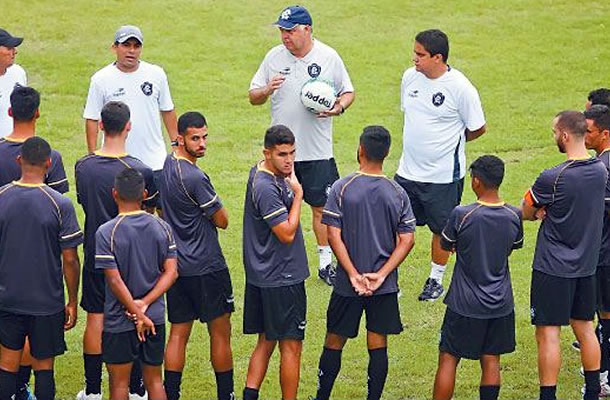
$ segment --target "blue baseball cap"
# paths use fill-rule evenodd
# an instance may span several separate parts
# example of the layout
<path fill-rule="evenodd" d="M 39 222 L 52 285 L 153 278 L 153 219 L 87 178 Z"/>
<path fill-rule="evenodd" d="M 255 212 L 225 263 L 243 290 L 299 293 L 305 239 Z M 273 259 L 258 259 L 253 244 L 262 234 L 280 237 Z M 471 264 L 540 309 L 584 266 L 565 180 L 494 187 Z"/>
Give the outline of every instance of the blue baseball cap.
<path fill-rule="evenodd" d="M 291 30 L 298 25 L 312 25 L 312 18 L 307 9 L 302 6 L 297 5 L 287 7 L 283 10 L 277 20 L 274 24 L 282 29 Z"/>

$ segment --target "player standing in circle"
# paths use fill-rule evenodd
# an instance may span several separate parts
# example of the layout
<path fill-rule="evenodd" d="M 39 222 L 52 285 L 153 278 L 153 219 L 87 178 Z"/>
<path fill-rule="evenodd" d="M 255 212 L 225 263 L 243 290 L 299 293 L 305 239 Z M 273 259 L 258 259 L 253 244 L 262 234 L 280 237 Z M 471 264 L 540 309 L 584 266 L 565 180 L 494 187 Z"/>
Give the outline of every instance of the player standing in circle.
<path fill-rule="evenodd" d="M 406 191 L 409 196 L 418 226 L 427 225 L 432 232 L 431 253 L 431 272 L 418 299 L 432 301 L 438 299 L 444 292 L 442 282 L 445 269 L 450 253 L 440 247 L 441 233 L 453 208 L 460 203 L 466 169 L 465 142 L 476 139 L 486 132 L 485 118 L 477 90 L 461 72 L 448 65 L 449 43 L 446 34 L 436 29 L 419 32 L 415 38 L 413 59 L 415 66 L 406 70 L 402 78 L 401 91 L 401 108 L 404 112 L 403 151 L 395 179 Z"/>
<path fill-rule="evenodd" d="M 568 156 L 566 161 L 541 173 L 531 188 L 526 193 L 522 207 L 523 220 L 536 220 L 542 209 L 546 215 L 539 229 L 534 258 L 531 287 L 531 322 L 536 328 L 536 337 L 538 348 L 538 368 L 540 384 L 540 400 L 555 400 L 556 385 L 561 364 L 560 337 L 561 326 L 570 325 L 581 347 L 581 357 L 585 378 L 584 400 L 597 399 L 600 392 L 600 347 L 592 324 L 596 308 L 596 283 L 595 276 L 599 258 L 605 209 L 604 200 L 608 175 L 606 168 L 600 160 L 590 157 L 585 146 L 587 127 L 585 116 L 578 111 L 563 111 L 554 118 L 552 128 L 554 139 L 560 151 Z"/>
<path fill-rule="evenodd" d="M 22 67 L 15 63 L 15 59 L 18 52 L 17 47 L 23 42 L 23 38 L 13 36 L 4 29 L 0 29 L 0 138 L 8 135 L 13 130 L 13 122 L 11 117 L 8 112 L 10 105 L 10 96 L 16 85 L 27 86 L 27 81 L 26 73 Z"/>
<path fill-rule="evenodd" d="M 126 168 L 116 177 L 112 195 L 117 203 L 119 213 L 116 217 L 100 226 L 96 234 L 95 268 L 103 271 L 106 278 L 106 286 L 102 343 L 103 359 L 107 366 L 109 376 L 110 400 L 127 400 L 129 396 L 129 384 L 133 362 L 137 359 L 141 360 L 145 387 L 151 400 L 166 400 L 161 369 L 165 344 L 165 309 L 164 294 L 175 281 L 177 277 L 176 247 L 170 227 L 158 217 L 142 210 L 142 200 L 147 197 L 143 175 L 133 168 Z"/>
<path fill-rule="evenodd" d="M 610 396 L 610 386 L 608 382 L 608 371 L 610 367 L 610 179 L 606 184 L 604 221 L 599 259 L 596 272 L 597 290 L 597 306 L 599 327 L 601 331 L 599 333 L 601 357 L 600 370 L 600 396 L 605 397 Z M 587 124 L 587 133 L 585 137 L 586 148 L 595 150 L 598 159 L 602 162 L 610 174 L 610 109 L 606 105 L 597 104 L 589 107 L 584 113 Z"/>
<path fill-rule="evenodd" d="M 121 27 L 116 31 L 112 48 L 116 56 L 116 61 L 99 70 L 92 76 L 86 105 L 83 116 L 86 120 L 86 132 L 88 152 L 93 153 L 97 147 L 98 123 L 103 105 L 110 101 L 122 101 L 130 107 L 132 127 L 126 145 L 127 152 L 142 161 L 155 172 L 155 183 L 158 188 L 158 182 L 167 152 L 162 133 L 161 118 L 173 144 L 177 136 L 177 119 L 170 92 L 167 76 L 161 67 L 140 60 L 143 43 L 143 35 L 138 27 L 127 25 Z"/>
<path fill-rule="evenodd" d="M 154 182 L 152 170 L 138 159 L 127 154 L 125 150 L 125 143 L 131 127 L 129 107 L 123 102 L 111 101 L 104 105 L 101 112 L 100 128 L 104 133 L 104 141 L 101 150 L 85 156 L 76 162 L 75 169 L 77 200 L 83 209 L 85 216 L 84 261 L 82 276 L 82 294 L 80 306 L 88 313 L 83 340 L 83 357 L 85 376 L 85 388 L 77 394 L 76 400 L 102 400 L 101 382 L 102 376 L 102 334 L 104 321 L 105 279 L 103 272 L 95 269 L 95 233 L 101 225 L 115 217 L 119 211 L 112 195 L 115 177 L 126 168 L 132 168 L 138 171 L 144 176 L 148 197 L 143 203 L 149 212 L 153 212 L 156 204 L 157 192 Z M 130 388 L 132 399 L 144 397 L 145 390 L 142 384 L 142 375 L 139 362 L 135 362 L 132 371 Z"/>
<path fill-rule="evenodd" d="M 234 300 L 230 274 L 218 238 L 217 228 L 226 229 L 228 225 L 228 214 L 214 188 L 208 175 L 197 166 L 197 160 L 205 155 L 207 147 L 208 129 L 205 117 L 197 112 L 187 112 L 178 119 L 178 145 L 173 153 L 167 157 L 163 170 L 161 189 L 163 217 L 173 229 L 178 247 L 178 260 L 179 278 L 167 293 L 168 313 L 171 329 L 165 357 L 165 388 L 168 400 L 179 400 L 182 374 L 185 364 L 186 350 L 194 320 L 207 324 L 210 341 L 211 362 L 216 378 L 218 400 L 234 400 L 234 394 L 230 315 L 234 310 Z"/>
<path fill-rule="evenodd" d="M 300 373 L 300 360 L 306 325 L 306 297 L 304 281 L 309 275 L 306 251 L 300 224 L 300 215 L 303 190 L 294 173 L 294 162 L 296 151 L 294 136 L 288 127 L 278 124 L 267 129 L 264 140 L 264 160 L 257 163 L 250 171 L 245 200 L 243 230 L 243 257 L 246 276 L 246 286 L 244 298 L 244 316 L 243 329 L 245 334 L 258 334 L 258 341 L 250 359 L 243 400 L 258 400 L 260 386 L 264 379 L 272 353 L 279 342 L 280 354 L 280 383 L 283 400 L 296 400 Z"/>
<path fill-rule="evenodd" d="M 326 228 L 321 222 L 323 208 L 331 186 L 339 177 L 333 154 L 332 131 L 332 121 L 330 117 L 341 115 L 354 102 L 354 89 L 342 59 L 335 50 L 313 37 L 312 19 L 308 11 L 302 6 L 290 6 L 283 10 L 275 24 L 280 30 L 282 44 L 271 49 L 266 55 L 250 84 L 249 97 L 251 105 L 262 105 L 271 97 L 271 125 L 286 125 L 295 135 L 297 152 L 294 166 L 296 175 L 303 188 L 305 202 L 311 206 L 313 218 L 312 224 L 318 246 L 319 262 L 319 277 L 330 285 L 334 278 L 335 270 L 332 266 L 332 251 L 328 243 Z M 334 87 L 338 97 L 332 109 L 327 112 L 316 115 L 306 109 L 301 103 L 300 96 L 302 86 L 311 79 L 321 79 L 330 82 Z"/>
<path fill-rule="evenodd" d="M 477 202 L 469 205 L 456 207 L 451 213 L 447 224 L 442 233 L 441 244 L 445 250 L 457 252 L 457 259 L 448 292 L 444 300 L 447 307 L 441 331 L 439 362 L 434 387 L 433 400 L 450 400 L 453 396 L 457 367 L 461 358 L 479 360 L 482 372 L 479 390 L 481 400 L 497 400 L 500 389 L 500 355 L 515 351 L 515 322 L 513 294 L 508 261 L 511 251 L 523 247 L 523 230 L 520 210 L 503 202 L 498 192 L 504 176 L 504 162 L 495 156 L 485 155 L 474 161 L 470 167 L 472 189 L 477 197 Z"/>
<path fill-rule="evenodd" d="M 341 366 L 342 350 L 348 339 L 357 337 L 362 313 L 366 312 L 367 345 L 369 354 L 367 400 L 377 400 L 381 398 L 388 371 L 387 335 L 400 333 L 403 329 L 398 304 L 398 267 L 414 246 L 415 220 L 407 194 L 397 183 L 383 175 L 383 162 L 389 152 L 391 139 L 388 131 L 383 126 L 367 126 L 361 135 L 358 153 L 359 170 L 334 183 L 325 206 L 322 221 L 328 228 L 329 240 L 339 264 L 336 281 L 327 311 L 327 335 L 319 363 L 317 400 L 328 400 Z"/>
<path fill-rule="evenodd" d="M 55 398 L 54 358 L 66 351 L 64 332 L 75 327 L 77 316 L 77 303 L 80 268 L 77 248 L 82 242 L 82 232 L 79 228 L 74 208 L 70 200 L 43 183 L 51 162 L 51 148 L 43 138 L 31 137 L 24 142 L 18 160 L 22 170 L 21 179 L 0 187 L 0 400 L 12 400 L 16 392 L 17 375 L 26 337 L 29 338 L 35 378 L 35 394 L 38 400 L 50 400 Z M 68 302 L 65 302 L 63 277 L 67 286 Z"/>

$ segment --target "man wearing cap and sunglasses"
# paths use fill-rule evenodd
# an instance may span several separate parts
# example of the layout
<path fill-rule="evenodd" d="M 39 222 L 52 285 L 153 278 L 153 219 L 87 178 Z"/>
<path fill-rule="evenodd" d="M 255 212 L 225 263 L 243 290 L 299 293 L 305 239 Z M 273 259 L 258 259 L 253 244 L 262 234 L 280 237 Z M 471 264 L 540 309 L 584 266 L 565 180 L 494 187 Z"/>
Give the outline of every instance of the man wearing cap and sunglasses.
<path fill-rule="evenodd" d="M 291 6 L 284 9 L 274 24 L 280 29 L 282 43 L 268 52 L 251 82 L 249 92 L 249 100 L 252 105 L 263 105 L 271 96 L 271 125 L 286 125 L 295 135 L 297 152 L 294 166 L 296 175 L 303 187 L 305 202 L 311 206 L 313 217 L 313 228 L 318 246 L 319 262 L 319 277 L 329 284 L 333 283 L 334 271 L 331 267 L 332 253 L 328 241 L 326 227 L 321 223 L 322 213 L 331 186 L 340 177 L 333 157 L 331 117 L 341 115 L 354 101 L 354 89 L 342 59 L 335 50 L 312 37 L 312 19 L 308 11 L 302 6 Z M 312 78 L 328 81 L 334 86 L 338 97 L 333 108 L 327 112 L 316 115 L 307 110 L 300 102 L 301 87 Z"/>
<path fill-rule="evenodd" d="M 4 29 L 0 29 L 0 137 L 6 136 L 12 132 L 13 128 L 13 122 L 12 117 L 7 113 L 10 106 L 10 97 L 15 85 L 27 86 L 27 81 L 26 74 L 23 68 L 15 63 L 16 54 L 18 53 L 17 48 L 23 41 L 23 38 L 13 36 Z"/>

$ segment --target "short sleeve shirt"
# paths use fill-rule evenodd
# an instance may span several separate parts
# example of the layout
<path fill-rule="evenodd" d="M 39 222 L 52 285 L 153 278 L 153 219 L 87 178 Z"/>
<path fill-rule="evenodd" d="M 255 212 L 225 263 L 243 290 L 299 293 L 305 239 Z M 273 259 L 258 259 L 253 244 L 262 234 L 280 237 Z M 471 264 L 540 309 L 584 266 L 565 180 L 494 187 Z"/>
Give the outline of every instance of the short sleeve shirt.
<path fill-rule="evenodd" d="M 113 218 L 118 214 L 118 208 L 112 194 L 115 177 L 125 169 L 130 168 L 137 170 L 144 176 L 148 196 L 143 205 L 149 207 L 155 207 L 158 197 L 158 192 L 154 182 L 152 169 L 139 160 L 126 154 L 118 155 L 110 155 L 97 152 L 86 156 L 78 160 L 75 166 L 75 171 L 77 199 L 85 214 L 84 263 L 84 268 L 90 271 L 95 271 L 95 235 L 99 226 Z"/>
<path fill-rule="evenodd" d="M 401 108 L 404 113 L 403 136 L 403 150 L 398 169 L 397 174 L 406 179 L 419 182 L 446 184 L 454 182 L 463 178 L 466 172 L 465 149 L 465 129 L 473 131 L 485 126 L 485 119 L 478 92 L 469 80 L 459 71 L 452 67 L 438 79 L 430 79 L 421 73 L 410 67 L 403 75 L 401 86 Z"/>
<path fill-rule="evenodd" d="M 46 185 L 29 185 L 13 182 L 0 188 L 0 310 L 18 314 L 41 316 L 51 315 L 61 312 L 65 306 L 62 262 L 61 255 L 63 249 L 78 247 L 82 242 L 82 232 L 78 224 L 74 208 L 70 200 Z"/>
<path fill-rule="evenodd" d="M 171 154 L 166 159 L 162 173 L 163 177 L 161 181 L 161 198 L 163 213 L 163 217 L 173 229 L 178 249 L 178 266 L 180 276 L 198 276 L 225 269 L 227 265 L 220 246 L 217 229 L 212 220 L 212 216 L 223 207 L 221 200 L 216 192 L 208 175 L 187 159 Z"/>
<path fill-rule="evenodd" d="M 498 318 L 510 314 L 514 308 L 514 303 L 508 259 L 513 250 L 523 247 L 523 230 L 521 212 L 518 208 L 504 203 L 493 204 L 479 202 L 469 205 L 456 207 L 451 213 L 448 221 L 441 235 L 441 246 L 448 251 L 456 250 L 457 258 L 450 286 L 444 302 L 454 312 L 467 317 L 483 319 Z"/>
<path fill-rule="evenodd" d="M 415 220 L 407 194 L 398 184 L 382 175 L 372 175 L 356 172 L 334 183 L 330 191 L 327 202 L 323 210 L 322 223 L 341 229 L 341 238 L 347 249 L 351 261 L 360 273 L 377 272 L 385 265 L 396 247 L 396 238 L 398 234 L 415 232 Z M 338 267 L 334 291 L 343 296 L 357 296 L 344 269 Z M 373 295 L 398 292 L 398 269 L 395 269 L 385 280 L 381 287 L 375 291 Z"/>
<path fill-rule="evenodd" d="M 101 270 L 108 269 L 118 269 L 120 276 L 134 299 L 140 299 L 153 289 L 162 274 L 164 262 L 168 259 L 176 257 L 176 246 L 170 226 L 159 218 L 144 211 L 120 214 L 100 227 L 96 234 L 96 268 Z M 126 317 L 124 307 L 115 296 L 110 287 L 106 285 L 104 312 L 104 332 L 116 333 L 130 331 L 135 329 L 133 322 Z M 161 296 L 148 307 L 146 314 L 157 326 L 165 323 L 165 298 Z"/>
<path fill-rule="evenodd" d="M 281 243 L 272 231 L 273 227 L 287 220 L 294 199 L 294 195 L 289 185 L 283 177 L 277 176 L 263 167 L 262 162 L 251 169 L 247 185 L 244 210 L 243 231 L 243 258 L 247 283 L 259 287 L 279 287 L 293 285 L 304 281 L 309 275 L 307 257 L 301 227 L 298 227 L 293 241 L 288 244 Z"/>
<path fill-rule="evenodd" d="M 86 119 L 100 121 L 102 107 L 110 101 L 122 101 L 130 107 L 132 127 L 126 142 L 126 149 L 128 153 L 139 159 L 154 170 L 161 170 L 167 153 L 165 144 L 162 134 L 160 111 L 170 111 L 174 109 L 167 77 L 164 71 L 161 67 L 142 61 L 136 71 L 129 73 L 122 72 L 113 63 L 100 70 L 92 76 L 86 105 L 83 116 Z"/>
<path fill-rule="evenodd" d="M 602 240 L 600 250 L 600 257 L 598 263 L 598 267 L 610 267 L 610 177 L 606 184 L 605 195 L 605 206 L 602 235 Z M 610 173 L 610 150 L 606 150 L 598 155 L 598 159 L 603 163 L 609 173 Z"/>
<path fill-rule="evenodd" d="M 8 138 L 0 138 L 0 185 L 4 185 L 13 181 L 21 179 L 21 169 L 17 161 L 17 156 L 21 155 L 21 149 L 23 142 Z M 51 166 L 45 178 L 45 184 L 62 194 L 69 191 L 69 185 L 64 168 L 62 157 L 56 150 L 52 150 L 51 155 Z"/>
<path fill-rule="evenodd" d="M 9 135 L 13 130 L 13 118 L 8 114 L 8 110 L 10 107 L 10 96 L 13 90 L 16 85 L 27 86 L 27 79 L 25 70 L 20 66 L 16 64 L 11 65 L 2 76 L 0 74 L 0 138 Z"/>
<path fill-rule="evenodd" d="M 566 278 L 576 278 L 594 275 L 598 264 L 605 207 L 604 202 L 608 173 L 603 163 L 595 158 L 580 160 L 569 160 L 555 167 L 542 172 L 526 195 L 526 201 L 539 208 L 545 207 L 546 215 L 539 228 L 533 264 L 533 269 L 549 275 Z"/>
<path fill-rule="evenodd" d="M 303 106 L 300 99 L 301 88 L 308 81 L 315 78 L 328 81 L 334 86 L 337 96 L 355 91 L 345 66 L 340 56 L 335 50 L 318 40 L 314 40 L 312 49 L 304 58 L 297 58 L 290 53 L 284 45 L 279 45 L 270 50 L 259 67 L 250 84 L 250 90 L 265 87 L 273 77 L 281 74 L 286 78 L 281 87 L 271 95 L 271 125 L 281 124 L 289 127 L 295 136 L 297 149 L 296 160 L 300 161 L 321 160 L 333 158 L 332 141 L 332 118 L 319 118 Z"/>

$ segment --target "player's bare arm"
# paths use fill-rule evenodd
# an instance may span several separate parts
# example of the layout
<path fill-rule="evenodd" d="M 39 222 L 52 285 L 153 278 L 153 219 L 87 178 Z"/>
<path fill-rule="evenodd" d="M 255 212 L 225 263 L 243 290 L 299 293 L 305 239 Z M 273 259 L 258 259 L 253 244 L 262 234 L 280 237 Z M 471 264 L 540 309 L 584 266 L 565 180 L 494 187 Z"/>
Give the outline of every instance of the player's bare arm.
<path fill-rule="evenodd" d="M 328 226 L 327 229 L 329 243 L 339 263 L 347 274 L 354 289 L 358 295 L 365 296 L 373 294 L 368 288 L 364 275 L 360 274 L 353 264 L 350 258 L 346 247 L 341 237 L 341 229 L 333 226 Z"/>
<path fill-rule="evenodd" d="M 62 250 L 62 259 L 64 279 L 65 281 L 68 293 L 68 302 L 65 307 L 66 317 L 66 321 L 63 328 L 66 330 L 72 329 L 75 325 L 77 320 L 78 298 L 78 292 L 80 277 L 80 263 L 77 250 L 76 248 L 68 248 Z"/>
<path fill-rule="evenodd" d="M 88 153 L 92 153 L 96 150 L 97 146 L 97 142 L 99 126 L 99 121 L 96 120 L 86 119 L 85 123 L 86 137 L 87 143 Z"/>
<path fill-rule="evenodd" d="M 218 210 L 213 214 L 211 219 L 214 225 L 218 228 L 223 229 L 227 229 L 229 222 L 228 217 L 228 213 L 226 209 L 227 208 L 222 207 L 222 208 Z"/>
<path fill-rule="evenodd" d="M 540 209 L 534 206 L 529 204 L 526 200 L 523 200 L 521 208 L 523 221 L 524 220 L 534 221 L 538 219 L 536 216 L 537 213 Z"/>
<path fill-rule="evenodd" d="M 281 243 L 287 244 L 292 243 L 295 237 L 300 221 L 301 204 L 303 199 L 303 190 L 293 170 L 291 177 L 287 178 L 294 193 L 294 199 L 289 213 L 288 220 L 272 227 L 272 231 Z"/>
<path fill-rule="evenodd" d="M 403 262 L 414 246 L 415 240 L 413 231 L 408 233 L 403 233 L 398 235 L 397 244 L 394 250 L 386 262 L 380 270 L 374 273 L 367 273 L 363 275 L 368 281 L 368 289 L 372 292 L 376 291 L 383 283 L 388 275 L 392 272 Z"/>
<path fill-rule="evenodd" d="M 169 111 L 161 111 L 161 114 L 163 122 L 169 137 L 172 142 L 177 140 L 178 133 L 177 122 L 177 116 L 175 110 L 171 110 Z"/>
<path fill-rule="evenodd" d="M 169 258 L 164 261 L 162 273 L 154 287 L 143 297 L 139 300 L 143 302 L 147 307 L 165 294 L 174 283 L 178 277 L 177 262 L 177 258 Z"/>
<path fill-rule="evenodd" d="M 326 112 L 321 112 L 318 114 L 318 118 L 322 118 L 340 115 L 340 114 L 344 113 L 347 108 L 352 104 L 355 98 L 355 92 L 346 92 L 341 95 L 336 101 L 332 109 Z"/>
<path fill-rule="evenodd" d="M 253 89 L 249 91 L 249 100 L 252 105 L 261 105 L 265 103 L 270 95 L 282 85 L 285 80 L 285 76 L 281 75 L 276 75 L 271 79 L 267 85 L 261 88 Z"/>
<path fill-rule="evenodd" d="M 484 125 L 478 129 L 471 131 L 467 129 L 465 131 L 466 141 L 471 141 L 476 139 L 483 135 L 486 131 L 486 125 Z"/>

